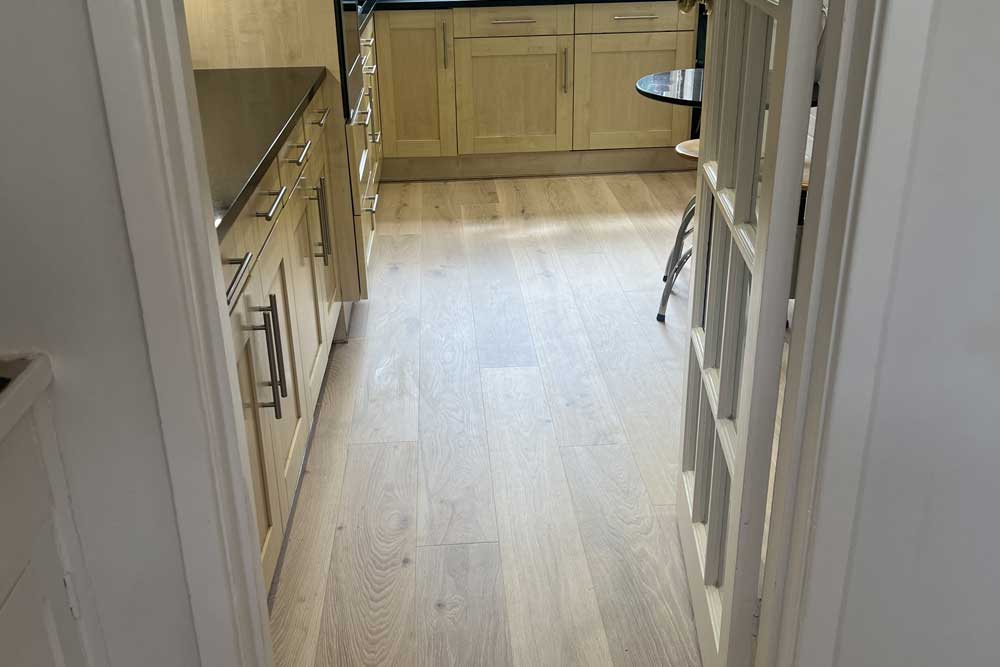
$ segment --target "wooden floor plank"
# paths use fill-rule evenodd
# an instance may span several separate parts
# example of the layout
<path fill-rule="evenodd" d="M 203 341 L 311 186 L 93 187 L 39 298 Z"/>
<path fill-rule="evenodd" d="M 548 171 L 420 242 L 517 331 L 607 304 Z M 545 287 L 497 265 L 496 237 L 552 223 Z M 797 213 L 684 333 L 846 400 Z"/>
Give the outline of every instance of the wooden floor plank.
<path fill-rule="evenodd" d="M 644 490 L 638 470 L 625 447 L 576 447 L 561 449 L 583 542 L 591 571 L 614 665 L 668 665 L 678 667 L 699 667 L 700 660 L 685 572 L 675 529 L 670 530 L 661 516 L 669 510 L 654 511 Z"/>
<path fill-rule="evenodd" d="M 481 388 L 463 233 L 460 228 L 434 228 L 425 231 L 422 259 L 419 413 L 419 438 L 418 545 L 433 545 L 496 540 L 495 516 L 482 407 Z"/>
<path fill-rule="evenodd" d="M 415 665 L 415 556 L 416 446 L 411 443 L 389 445 L 352 447 L 349 454 L 343 496 L 326 589 L 321 638 L 316 657 L 316 666 Z"/>
<path fill-rule="evenodd" d="M 410 182 L 406 183 L 382 183 L 379 189 L 379 198 L 377 234 L 381 236 L 391 236 L 419 234 L 421 230 L 421 189 L 419 183 Z"/>
<path fill-rule="evenodd" d="M 609 272 L 608 264 L 604 254 L 562 256 L 561 264 L 573 288 L 574 297 L 585 324 L 587 335 L 610 394 L 621 417 L 629 443 L 653 504 L 671 504 L 675 502 L 680 458 L 680 402 L 667 371 L 654 350 L 647 332 L 642 328 L 625 295 L 615 284 L 592 278 Z"/>
<path fill-rule="evenodd" d="M 356 394 L 349 442 L 353 444 L 415 441 L 418 437 L 419 320 L 408 320 L 398 325 L 395 332 L 376 337 L 367 337 L 363 377 Z"/>
<path fill-rule="evenodd" d="M 574 665 L 607 665 L 611 661 L 588 567 L 578 529 L 539 370 L 535 368 L 483 369 L 482 373 L 493 470 L 504 579 L 514 663 L 524 667 Z"/>
<path fill-rule="evenodd" d="M 417 665 L 430 667 L 504 667 L 511 664 L 511 659 L 498 544 L 493 543 L 421 547 L 417 549 L 416 570 Z"/>
<path fill-rule="evenodd" d="M 498 204 L 466 205 L 461 206 L 464 238 L 468 256 L 470 290 L 479 364 L 483 367 L 512 367 L 537 365 L 537 359 L 515 265 L 506 237 L 516 226 L 509 225 L 502 215 Z"/>
<path fill-rule="evenodd" d="M 270 618 L 274 659 L 276 667 L 312 667 L 319 638 L 322 609 L 348 452 L 347 440 L 351 424 L 354 391 L 359 381 L 364 351 L 364 340 L 334 346 L 323 393 L 317 406 L 317 417 L 312 441 L 307 459 L 272 602 Z"/>

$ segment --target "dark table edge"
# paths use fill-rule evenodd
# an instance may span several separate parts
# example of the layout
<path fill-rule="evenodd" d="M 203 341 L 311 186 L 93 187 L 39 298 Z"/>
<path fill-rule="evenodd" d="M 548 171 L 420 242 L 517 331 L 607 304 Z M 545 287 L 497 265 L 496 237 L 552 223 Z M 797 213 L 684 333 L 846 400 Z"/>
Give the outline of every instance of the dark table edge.
<path fill-rule="evenodd" d="M 255 167 L 227 210 L 216 228 L 217 237 L 221 241 L 242 212 L 248 200 L 262 179 L 267 170 L 276 158 L 281 148 L 290 135 L 296 122 L 303 116 L 309 104 L 313 99 L 325 80 L 327 72 L 326 67 L 305 67 L 303 68 L 280 68 L 284 69 L 295 69 L 316 70 L 316 78 L 296 105 L 285 123 Z"/>

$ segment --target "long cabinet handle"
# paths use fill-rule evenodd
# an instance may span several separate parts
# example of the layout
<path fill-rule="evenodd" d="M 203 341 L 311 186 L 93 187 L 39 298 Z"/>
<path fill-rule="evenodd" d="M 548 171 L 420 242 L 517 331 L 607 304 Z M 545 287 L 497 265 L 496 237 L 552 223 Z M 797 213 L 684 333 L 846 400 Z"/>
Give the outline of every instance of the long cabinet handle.
<path fill-rule="evenodd" d="M 491 24 L 496 25 L 519 24 L 528 24 L 538 22 L 534 19 L 526 18 L 520 19 L 505 19 L 491 20 Z"/>
<path fill-rule="evenodd" d="M 317 186 L 311 188 L 315 193 L 314 197 L 308 198 L 317 202 L 320 221 L 320 231 L 321 239 L 319 243 L 322 252 L 314 254 L 314 257 L 323 259 L 324 266 L 329 266 L 329 259 L 332 254 L 332 245 L 330 236 L 328 211 L 326 203 L 326 177 L 320 177 Z"/>
<path fill-rule="evenodd" d="M 564 94 L 568 93 L 568 48 L 563 48 L 563 92 Z"/>
<path fill-rule="evenodd" d="M 368 97 L 369 101 L 368 108 L 363 110 L 356 111 L 354 117 L 354 124 L 363 126 L 367 128 L 370 124 L 373 111 L 372 109 L 370 93 L 370 88 L 364 92 L 364 97 Z M 362 123 L 359 119 L 364 114 L 365 119 Z"/>
<path fill-rule="evenodd" d="M 238 268 L 232 280 L 227 287 L 225 294 L 227 306 L 231 306 L 238 292 L 238 289 L 250 267 L 254 256 L 253 252 L 248 252 L 241 258 L 225 259 L 223 264 L 230 265 L 238 265 Z"/>
<path fill-rule="evenodd" d="M 274 338 L 275 354 L 277 368 L 277 381 L 280 391 L 280 396 L 287 399 L 287 385 L 283 355 L 283 350 L 280 326 L 280 320 L 276 297 L 273 293 L 269 295 L 269 305 L 264 307 L 253 307 L 251 310 L 264 313 L 271 318 L 271 330 Z"/>
<path fill-rule="evenodd" d="M 368 208 L 364 208 L 363 211 L 374 214 L 376 213 L 379 201 L 379 193 L 372 196 L 371 195 L 363 197 L 366 200 L 372 201 L 372 205 Z"/>
<path fill-rule="evenodd" d="M 277 191 L 265 191 L 261 193 L 262 195 L 273 196 L 275 197 L 269 210 L 265 212 L 255 212 L 256 217 L 263 217 L 267 221 L 272 221 L 276 214 L 284 198 L 287 191 L 287 186 L 283 186 Z"/>
<path fill-rule="evenodd" d="M 253 325 L 245 327 L 248 331 L 263 331 L 265 335 L 270 381 L 265 384 L 271 388 L 272 396 L 272 401 L 268 403 L 261 403 L 258 407 L 267 408 L 272 408 L 276 419 L 282 419 L 281 399 L 277 357 L 273 329 L 274 321 L 272 320 L 270 307 L 253 307 L 249 310 L 263 313 L 263 325 Z"/>
<path fill-rule="evenodd" d="M 443 68 L 446 69 L 448 68 L 448 59 L 447 36 L 447 22 L 442 20 L 442 37 L 443 59 Z"/>
<path fill-rule="evenodd" d="M 312 145 L 312 140 L 307 140 L 305 144 L 292 144 L 291 147 L 297 147 L 302 149 L 298 157 L 290 159 L 286 159 L 286 162 L 293 164 L 297 166 L 302 166 L 306 161 Z"/>
<path fill-rule="evenodd" d="M 362 68 L 363 74 L 368 75 L 375 75 L 377 72 L 377 63 L 372 65 L 367 65 Z"/>
<path fill-rule="evenodd" d="M 657 15 L 625 15 L 621 16 L 613 16 L 613 20 L 619 21 L 628 20 L 654 20 L 660 17 Z"/>
<path fill-rule="evenodd" d="M 363 38 L 361 39 L 360 40 L 360 45 L 362 46 L 371 47 L 369 46 L 374 46 L 375 42 L 375 38 Z"/>

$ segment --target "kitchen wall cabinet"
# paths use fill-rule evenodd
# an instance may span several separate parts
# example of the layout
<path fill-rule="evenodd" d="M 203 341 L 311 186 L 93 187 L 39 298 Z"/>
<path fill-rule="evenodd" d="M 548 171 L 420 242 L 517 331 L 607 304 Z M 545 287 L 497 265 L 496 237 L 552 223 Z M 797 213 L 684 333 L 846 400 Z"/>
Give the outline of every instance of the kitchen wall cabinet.
<path fill-rule="evenodd" d="M 568 150 L 572 148 L 573 101 L 573 36 L 490 37 L 456 40 L 458 140 L 460 154 L 548 151 Z"/>
<path fill-rule="evenodd" d="M 375 16 L 376 47 L 379 75 L 382 134 L 382 148 L 386 157 L 456 156 L 455 89 L 455 61 L 452 10 L 380 11 Z"/>
<path fill-rule="evenodd" d="M 643 32 L 637 33 L 576 35 L 575 40 L 575 83 L 573 148 L 577 150 L 594 149 L 672 146 L 690 137 L 690 110 L 681 106 L 665 104 L 640 96 L 635 90 L 636 79 L 653 72 L 694 66 L 694 32 Z"/>

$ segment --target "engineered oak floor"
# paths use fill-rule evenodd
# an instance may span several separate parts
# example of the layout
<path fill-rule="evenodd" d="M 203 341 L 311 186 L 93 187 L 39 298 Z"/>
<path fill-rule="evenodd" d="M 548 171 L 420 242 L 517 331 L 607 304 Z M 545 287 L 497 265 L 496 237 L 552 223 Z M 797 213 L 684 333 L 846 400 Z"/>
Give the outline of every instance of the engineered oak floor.
<path fill-rule="evenodd" d="M 700 661 L 675 521 L 681 386 L 686 350 L 688 272 L 684 273 L 669 304 L 667 326 L 655 322 L 663 263 L 695 181 L 691 173 L 676 173 L 383 184 L 377 235 L 369 269 L 371 299 L 356 305 L 347 344 L 334 347 L 297 506 L 270 609 L 276 665 L 303 667 L 338 665 L 474 665 L 505 666 L 644 665 L 698 667 Z"/>

